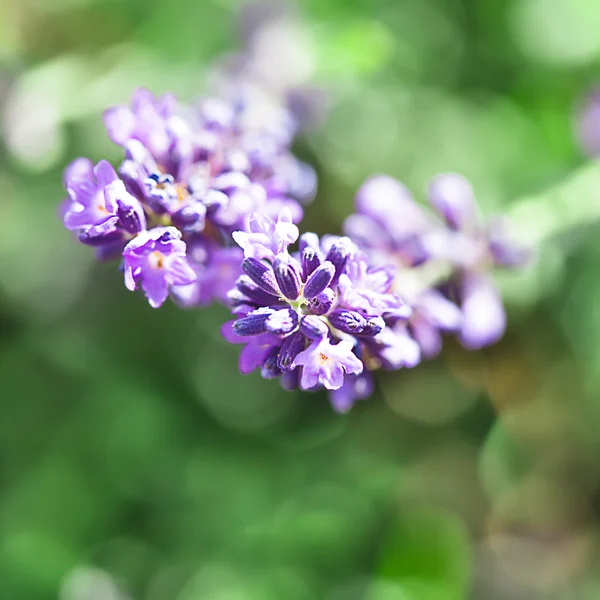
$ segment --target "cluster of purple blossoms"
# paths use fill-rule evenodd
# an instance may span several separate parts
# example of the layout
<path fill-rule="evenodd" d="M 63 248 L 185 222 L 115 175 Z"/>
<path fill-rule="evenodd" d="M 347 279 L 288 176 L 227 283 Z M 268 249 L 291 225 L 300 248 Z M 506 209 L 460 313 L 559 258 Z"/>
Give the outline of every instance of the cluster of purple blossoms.
<path fill-rule="evenodd" d="M 404 299 L 414 311 L 407 324 L 407 330 L 423 358 L 432 358 L 440 352 L 443 332 L 454 332 L 465 347 L 474 350 L 494 343 L 500 339 L 506 329 L 506 316 L 500 295 L 491 276 L 493 267 L 520 267 L 530 260 L 530 251 L 510 238 L 507 221 L 499 216 L 484 223 L 479 215 L 473 188 L 463 176 L 449 173 L 436 176 L 429 186 L 428 199 L 433 211 L 417 203 L 404 185 L 389 176 L 375 176 L 366 181 L 359 190 L 356 199 L 356 212 L 345 221 L 344 231 L 368 252 L 375 264 L 394 264 L 398 269 L 392 289 Z"/>
<path fill-rule="evenodd" d="M 106 110 L 104 121 L 109 138 L 124 149 L 124 157 L 117 169 L 104 160 L 95 165 L 85 158 L 76 159 L 67 168 L 63 179 L 69 196 L 62 208 L 63 223 L 85 244 L 94 247 L 100 260 L 121 256 L 125 285 L 130 290 L 142 289 L 152 307 L 160 307 L 170 295 L 182 307 L 204 306 L 215 300 L 228 304 L 236 318 L 223 326 L 222 333 L 228 342 L 244 344 L 238 364 L 243 374 L 259 369 L 264 379 L 279 378 L 284 389 L 328 389 L 334 410 L 345 412 L 374 390 L 373 371 L 411 368 L 441 352 L 443 333 L 454 333 L 467 349 L 478 349 L 496 342 L 504 333 L 507 316 L 491 275 L 493 267 L 517 267 L 529 260 L 529 251 L 511 240 L 506 222 L 498 218 L 485 222 L 479 216 L 472 185 L 458 174 L 441 174 L 431 182 L 427 196 L 432 210 L 416 202 L 406 187 L 388 175 L 369 178 L 356 194 L 356 211 L 344 223 L 344 237 L 298 233 L 304 205 L 316 195 L 315 170 L 295 158 L 290 146 L 302 125 L 317 120 L 324 96 L 307 85 L 302 43 L 293 40 L 280 6 L 266 4 L 249 12 L 244 29 L 248 48 L 216 71 L 220 96 L 184 106 L 169 94 L 157 97 L 143 88 L 134 93 L 131 104 Z M 592 122 L 600 106 L 593 97 L 585 115 Z M 298 241 L 297 251 L 288 250 Z"/>
<path fill-rule="evenodd" d="M 214 299 L 222 301 L 240 273 L 241 250 L 232 243 L 231 232 L 243 229 L 250 215 L 256 211 L 276 217 L 283 209 L 290 220 L 298 223 L 303 217 L 302 203 L 311 200 L 317 183 L 313 170 L 296 159 L 289 149 L 294 131 L 292 126 L 267 128 L 249 118 L 254 108 L 240 97 L 234 102 L 212 97 L 192 106 L 183 106 L 171 95 L 155 97 L 146 89 L 139 89 L 134 95 L 130 106 L 115 107 L 105 112 L 104 121 L 110 139 L 124 149 L 124 159 L 116 171 L 106 160 L 94 165 L 87 159 L 77 159 L 66 169 L 64 181 L 69 197 L 62 210 L 65 226 L 76 233 L 80 241 L 95 248 L 100 259 L 122 255 L 126 286 L 131 290 L 142 287 L 152 307 L 159 307 L 170 294 L 182 306 L 206 305 Z"/>
<path fill-rule="evenodd" d="M 369 396 L 374 386 L 372 372 L 380 368 L 390 370 L 416 366 L 422 359 L 435 357 L 441 350 L 443 333 L 455 333 L 467 349 L 478 349 L 498 341 L 507 326 L 502 301 L 489 272 L 494 267 L 519 267 L 529 260 L 529 250 L 511 240 L 506 222 L 498 218 L 483 224 L 479 217 L 473 189 L 467 180 L 456 174 L 441 174 L 430 183 L 428 197 L 434 211 L 419 205 L 401 183 L 388 176 L 375 176 L 362 185 L 356 197 L 357 212 L 345 220 L 346 237 L 326 236 L 321 240 L 313 233 L 301 235 L 297 253 L 290 253 L 287 248 L 297 240 L 300 233 L 283 211 L 276 221 L 265 215 L 254 215 L 245 231 L 233 232 L 233 238 L 244 251 L 243 271 L 227 298 L 237 319 L 224 325 L 222 333 L 229 342 L 246 344 L 240 355 L 239 371 L 246 374 L 260 367 L 263 378 L 280 378 L 284 388 L 309 390 L 327 388 L 334 408 L 341 413 L 349 410 L 355 401 Z"/>
<path fill-rule="evenodd" d="M 246 344 L 240 355 L 239 368 L 242 373 L 248 373 L 259 367 L 264 378 L 280 378 L 284 388 L 310 390 L 325 388 L 331 391 L 330 396 L 334 408 L 341 412 L 347 411 L 356 400 L 368 397 L 373 389 L 372 371 L 378 368 L 397 369 L 403 366 L 414 366 L 418 360 L 418 350 L 405 327 L 413 311 L 401 298 L 390 292 L 396 270 L 390 266 L 372 266 L 364 252 L 348 237 L 326 236 L 321 239 L 311 232 L 300 236 L 298 252 L 290 253 L 288 247 L 298 239 L 300 231 L 281 214 L 277 222 L 263 215 L 254 215 L 248 232 L 236 232 L 233 237 L 243 249 L 245 256 L 242 265 L 244 272 L 228 295 L 236 319 L 223 326 L 223 335 L 229 342 Z"/>

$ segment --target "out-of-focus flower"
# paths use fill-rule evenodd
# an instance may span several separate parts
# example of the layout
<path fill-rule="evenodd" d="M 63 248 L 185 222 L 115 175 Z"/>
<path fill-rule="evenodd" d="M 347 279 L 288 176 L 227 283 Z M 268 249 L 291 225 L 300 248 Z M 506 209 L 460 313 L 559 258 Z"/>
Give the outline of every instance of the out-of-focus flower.
<path fill-rule="evenodd" d="M 443 332 L 457 332 L 461 343 L 469 349 L 477 349 L 495 342 L 504 334 L 506 318 L 501 299 L 490 275 L 492 267 L 519 267 L 530 259 L 530 251 L 510 238 L 508 224 L 500 217 L 482 225 L 472 185 L 459 174 L 442 174 L 432 180 L 428 193 L 429 202 L 437 214 L 416 203 L 407 188 L 391 177 L 376 176 L 366 181 L 356 195 L 356 212 L 346 220 L 344 231 L 365 248 L 376 265 L 393 264 L 399 268 L 392 288 L 405 299 L 414 311 L 407 323 L 402 325 L 403 344 L 409 347 L 412 340 L 417 346 L 419 355 L 430 359 L 441 350 Z M 393 363 L 395 353 L 389 349 L 384 356 Z"/>
<path fill-rule="evenodd" d="M 281 377 L 283 386 L 307 389 L 324 388 L 337 391 L 330 397 L 335 410 L 343 412 L 350 409 L 354 401 L 368 396 L 373 388 L 370 375 L 359 378 L 362 373 L 379 367 L 394 368 L 414 365 L 418 360 L 403 343 L 402 326 L 410 316 L 410 310 L 400 298 L 389 292 L 393 277 L 392 269 L 371 268 L 364 253 L 347 237 L 328 236 L 321 240 L 314 234 L 301 235 L 298 253 L 289 254 L 288 247 L 297 237 L 297 233 L 279 237 L 276 254 L 271 248 L 267 253 L 262 237 L 250 242 L 247 236 L 234 234 L 244 247 L 247 256 L 242 263 L 244 272 L 228 296 L 236 319 L 225 331 L 226 338 L 237 343 L 244 337 L 248 340 L 239 369 L 244 372 L 260 367 L 264 378 Z M 257 219 L 269 231 L 278 225 Z M 289 223 L 285 215 L 280 215 L 277 224 Z M 395 353 L 393 361 L 385 358 L 391 352 Z"/>

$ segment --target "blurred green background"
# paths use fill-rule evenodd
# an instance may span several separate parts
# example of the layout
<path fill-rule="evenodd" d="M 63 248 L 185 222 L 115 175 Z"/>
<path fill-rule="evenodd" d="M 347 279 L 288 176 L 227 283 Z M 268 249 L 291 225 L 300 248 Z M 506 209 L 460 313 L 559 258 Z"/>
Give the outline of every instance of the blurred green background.
<path fill-rule="evenodd" d="M 509 334 L 496 348 L 472 355 L 449 340 L 442 358 L 409 371 L 379 377 L 378 393 L 343 417 L 333 414 L 324 394 L 285 393 L 274 382 L 237 374 L 237 349 L 221 341 L 217 325 L 228 317 L 225 308 L 186 312 L 171 305 L 154 312 L 140 296 L 126 292 L 115 264 L 96 264 L 90 251 L 74 242 L 57 217 L 63 166 L 78 155 L 119 161 L 119 152 L 104 136 L 100 111 L 127 98 L 138 85 L 190 99 L 209 90 L 209 69 L 220 55 L 241 49 L 235 0 L 0 0 L 0 99 L 3 137 L 0 165 L 0 598 L 8 600 L 547 600 L 596 600 L 600 598 L 600 301 L 600 238 L 592 224 L 600 214 L 600 168 L 582 157 L 573 135 L 573 111 L 589 86 L 600 81 L 600 4 L 595 0 L 307 0 L 301 3 L 300 46 L 306 53 L 311 79 L 329 91 L 333 106 L 326 124 L 298 139 L 297 152 L 319 171 L 320 191 L 305 220 L 305 229 L 336 233 L 352 208 L 354 191 L 366 176 L 383 171 L 402 179 L 422 198 L 428 178 L 440 171 L 458 170 L 473 180 L 484 213 L 509 210 L 525 236 L 541 243 L 538 263 L 522 275 L 502 278 L 509 308 Z"/>

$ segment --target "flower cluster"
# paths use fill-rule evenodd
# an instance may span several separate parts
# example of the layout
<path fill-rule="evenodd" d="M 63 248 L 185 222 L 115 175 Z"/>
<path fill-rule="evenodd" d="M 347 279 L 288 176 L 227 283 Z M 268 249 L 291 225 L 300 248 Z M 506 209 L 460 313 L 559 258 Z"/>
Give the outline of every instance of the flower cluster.
<path fill-rule="evenodd" d="M 441 350 L 442 332 L 456 332 L 462 344 L 469 349 L 478 349 L 496 342 L 505 332 L 506 318 L 501 298 L 490 274 L 492 267 L 519 267 L 530 259 L 529 250 L 511 240 L 506 221 L 499 217 L 484 223 L 479 216 L 473 188 L 463 176 L 453 173 L 436 176 L 429 186 L 428 199 L 433 211 L 417 203 L 404 185 L 389 176 L 375 176 L 366 181 L 359 190 L 356 199 L 356 212 L 345 221 L 344 231 L 364 248 L 376 264 L 394 264 L 399 268 L 392 289 L 402 296 L 414 311 L 408 323 L 408 330 L 424 358 L 434 357 Z"/>
<path fill-rule="evenodd" d="M 240 356 L 239 370 L 245 374 L 259 367 L 264 378 L 281 377 L 283 387 L 311 390 L 323 387 L 331 391 L 332 404 L 339 411 L 348 410 L 355 400 L 369 396 L 373 386 L 370 371 L 380 367 L 391 369 L 415 365 L 418 360 L 418 348 L 408 334 L 406 325 L 412 313 L 410 307 L 398 296 L 390 292 L 395 270 L 392 266 L 372 266 L 364 252 L 348 237 L 327 236 L 321 239 L 311 232 L 300 236 L 298 252 L 290 253 L 288 247 L 298 239 L 299 229 L 288 221 L 284 211 L 276 221 L 262 215 L 255 215 L 249 232 L 234 233 L 234 238 L 244 250 L 243 273 L 229 294 L 230 303 L 237 319 L 224 325 L 223 334 L 229 342 L 246 344 Z"/>
<path fill-rule="evenodd" d="M 104 160 L 95 165 L 85 158 L 76 159 L 67 168 L 63 179 L 69 196 L 62 208 L 63 223 L 85 244 L 94 247 L 99 258 L 121 257 L 125 284 L 129 290 L 142 289 L 152 307 L 160 307 L 170 295 L 181 307 L 201 306 L 217 300 L 230 305 L 235 318 L 221 329 L 227 341 L 244 344 L 238 366 L 243 374 L 259 368 L 264 378 L 279 378 L 285 389 L 328 389 L 334 409 L 347 412 L 356 400 L 367 398 L 374 388 L 373 371 L 412 367 L 440 353 L 443 333 L 454 332 L 465 347 L 474 350 L 495 342 L 504 334 L 506 319 L 502 302 L 491 276 L 492 267 L 517 267 L 529 259 L 529 251 L 510 240 L 506 223 L 501 218 L 485 222 L 479 217 L 473 189 L 467 180 L 456 174 L 443 174 L 432 180 L 428 193 L 430 209 L 417 203 L 405 186 L 388 176 L 375 176 L 366 181 L 356 195 L 356 211 L 344 223 L 344 237 L 301 234 L 297 226 L 303 216 L 303 205 L 312 199 L 317 187 L 314 169 L 298 160 L 289 148 L 305 119 L 318 113 L 319 99 L 307 85 L 303 42 L 294 39 L 291 22 L 282 29 L 284 14 L 265 5 L 264 22 L 277 26 L 256 28 L 254 21 L 247 22 L 247 52 L 220 68 L 220 96 L 184 106 L 169 94 L 158 97 L 141 88 L 134 94 L 130 105 L 110 108 L 103 117 L 109 138 L 123 149 L 124 157 L 117 169 Z M 265 48 L 279 47 L 277 56 Z"/>
<path fill-rule="evenodd" d="M 80 241 L 96 248 L 100 258 L 122 255 L 126 286 L 131 290 L 142 287 L 152 307 L 159 307 L 170 294 L 183 306 L 205 305 L 214 299 L 222 301 L 240 272 L 241 251 L 232 244 L 231 233 L 244 227 L 250 214 L 259 211 L 267 215 L 277 215 L 284 207 L 294 222 L 300 221 L 303 214 L 301 203 L 312 199 L 316 182 L 313 170 L 296 159 L 289 149 L 293 128 L 269 128 L 258 125 L 247 117 L 255 108 L 240 99 L 235 103 L 216 98 L 206 99 L 194 106 L 183 106 L 171 95 L 156 97 L 143 88 L 134 93 L 131 106 L 120 106 L 107 110 L 104 120 L 109 138 L 124 149 L 124 159 L 116 171 L 106 160 L 94 165 L 87 159 L 77 159 L 66 169 L 64 181 L 69 197 L 62 208 L 65 227 L 76 232 Z"/>

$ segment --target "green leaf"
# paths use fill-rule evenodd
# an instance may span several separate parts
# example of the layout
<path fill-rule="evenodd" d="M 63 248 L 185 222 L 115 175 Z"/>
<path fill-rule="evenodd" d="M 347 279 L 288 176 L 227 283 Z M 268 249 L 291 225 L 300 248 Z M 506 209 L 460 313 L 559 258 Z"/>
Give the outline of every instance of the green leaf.
<path fill-rule="evenodd" d="M 463 598 L 468 584 L 470 572 L 470 562 L 469 537 L 463 522 L 453 514 L 431 508 L 415 508 L 392 523 L 384 542 L 376 572 L 377 578 L 366 596 L 367 600 L 384 600 L 389 597 L 410 600 L 458 600 Z"/>

